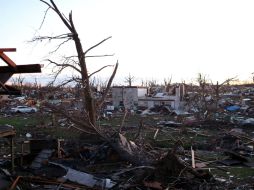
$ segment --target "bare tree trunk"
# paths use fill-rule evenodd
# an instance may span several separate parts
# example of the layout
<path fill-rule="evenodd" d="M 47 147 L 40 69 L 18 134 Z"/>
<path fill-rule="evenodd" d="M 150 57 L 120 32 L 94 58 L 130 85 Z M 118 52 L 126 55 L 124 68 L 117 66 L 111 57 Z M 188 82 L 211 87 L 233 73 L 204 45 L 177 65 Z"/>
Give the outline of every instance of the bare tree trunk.
<path fill-rule="evenodd" d="M 81 73 L 82 79 L 82 84 L 84 96 L 84 98 L 83 102 L 88 113 L 91 124 L 95 126 L 96 124 L 96 117 L 95 106 L 94 102 L 93 97 L 90 86 L 88 73 L 85 61 L 85 59 L 82 46 L 80 40 L 72 22 L 72 19 L 71 22 L 72 27 L 73 25 L 74 32 L 75 32 L 73 37 L 78 55 L 80 65 L 82 74 Z"/>
<path fill-rule="evenodd" d="M 108 37 L 97 44 L 88 49 L 84 52 L 81 42 L 73 22 L 72 15 L 71 11 L 68 19 L 62 14 L 56 5 L 53 0 L 50 0 L 50 4 L 45 0 L 39 0 L 44 3 L 48 6 L 48 9 L 52 9 L 60 18 L 63 23 L 68 29 L 69 33 L 62 34 L 57 36 L 49 37 L 51 36 L 37 37 L 33 41 L 49 39 L 64 39 L 65 41 L 61 43 L 55 51 L 62 45 L 70 40 L 74 40 L 77 56 L 70 56 L 72 57 L 76 57 L 78 60 L 75 65 L 67 63 L 60 63 L 60 64 L 50 60 L 47 60 L 51 63 L 59 67 L 59 71 L 55 74 L 55 78 L 67 67 L 75 70 L 80 74 L 80 78 L 77 79 L 81 85 L 83 94 L 82 95 L 83 109 L 84 113 L 84 118 L 86 118 L 86 122 L 89 124 L 97 131 L 96 126 L 96 108 L 95 102 L 91 88 L 90 84 L 89 79 L 92 75 L 111 65 L 108 65 L 103 67 L 97 71 L 89 75 L 86 63 L 86 57 L 99 57 L 110 56 L 112 55 L 92 56 L 85 56 L 89 51 L 98 46 L 112 37 Z M 117 68 L 118 62 L 114 71 L 108 83 L 107 89 L 109 88 L 115 75 Z M 67 80 L 67 84 L 75 79 L 68 81 Z M 46 17 L 47 10 L 45 14 Z M 108 89 L 105 91 L 108 92 Z"/>

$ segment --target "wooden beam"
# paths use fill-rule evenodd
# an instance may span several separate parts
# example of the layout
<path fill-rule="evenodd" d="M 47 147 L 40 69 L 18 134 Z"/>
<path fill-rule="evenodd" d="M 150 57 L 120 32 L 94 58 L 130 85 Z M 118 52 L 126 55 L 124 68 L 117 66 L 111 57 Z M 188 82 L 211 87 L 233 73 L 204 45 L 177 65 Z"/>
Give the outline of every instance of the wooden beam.
<path fill-rule="evenodd" d="M 0 52 L 0 58 L 5 62 L 11 67 L 15 69 L 16 68 L 16 64 L 5 54 L 2 52 Z"/>
<path fill-rule="evenodd" d="M 3 73 L 11 73 L 15 74 L 20 73 L 40 73 L 41 71 L 41 65 L 39 64 L 33 64 L 29 65 L 16 65 L 16 69 L 11 68 L 13 67 L 5 66 L 0 66 L 0 74 Z"/>
<path fill-rule="evenodd" d="M 16 52 L 16 48 L 0 48 L 0 52 Z"/>
<path fill-rule="evenodd" d="M 10 79 L 13 74 L 14 73 L 2 73 L 0 72 L 1 73 L 0 78 L 0 83 L 4 84 Z M 1 72 L 1 68 L 0 70 Z"/>
<path fill-rule="evenodd" d="M 0 95 L 21 95 L 21 91 L 20 90 L 8 85 L 3 85 L 1 90 L 1 87 L 0 90 Z"/>
<path fill-rule="evenodd" d="M 0 131 L 0 137 L 6 137 L 15 135 L 17 133 L 13 130 L 9 130 L 11 131 L 2 131 L 4 132 Z"/>
<path fill-rule="evenodd" d="M 15 190 L 15 189 L 18 189 L 16 188 L 20 179 L 22 178 L 22 176 L 17 176 L 17 178 L 14 181 L 9 189 L 9 190 Z M 18 188 L 19 189 L 19 188 Z"/>

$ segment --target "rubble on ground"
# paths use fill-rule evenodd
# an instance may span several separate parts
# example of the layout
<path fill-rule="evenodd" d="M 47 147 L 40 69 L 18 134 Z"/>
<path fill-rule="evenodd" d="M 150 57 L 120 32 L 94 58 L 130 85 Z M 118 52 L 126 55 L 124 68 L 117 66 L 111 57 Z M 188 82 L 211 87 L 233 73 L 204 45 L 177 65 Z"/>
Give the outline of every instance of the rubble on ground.
<path fill-rule="evenodd" d="M 40 100 L 35 97 L 33 101 L 28 97 L 17 99 L 10 97 L 1 108 L 1 117 L 20 117 L 24 119 L 37 114 L 37 118 L 43 117 L 51 118 L 47 121 L 43 120 L 35 126 L 26 126 L 18 134 L 15 139 L 16 144 L 15 155 L 15 167 L 13 172 L 11 166 L 11 156 L 8 148 L 9 142 L 5 139 L 0 140 L 2 148 L 0 166 L 0 189 L 63 189 L 67 190 L 72 189 L 172 189 L 253 189 L 254 157 L 254 109 L 252 89 L 247 87 L 241 90 L 234 90 L 230 93 L 222 94 L 216 111 L 212 111 L 212 96 L 206 96 L 205 100 L 209 102 L 206 110 L 202 110 L 200 104 L 194 105 L 190 104 L 183 109 L 176 109 L 168 105 L 153 106 L 148 108 L 118 109 L 111 105 L 105 105 L 105 109 L 100 112 L 98 123 L 101 128 L 110 138 L 104 139 L 92 134 L 85 134 L 66 117 L 54 113 L 53 109 L 45 108 L 41 102 L 45 101 L 60 106 L 64 106 L 67 111 L 77 115 L 81 113 L 78 102 L 72 101 L 74 96 L 70 91 L 65 97 L 60 92 L 47 100 Z M 21 104 L 26 105 L 32 104 L 38 107 L 40 113 L 24 114 L 10 114 L 7 110 L 9 106 L 16 106 Z M 63 134 L 54 134 L 63 131 L 68 134 L 78 133 L 74 138 L 69 138 L 62 137 Z M 48 130 L 54 131 L 53 135 Z"/>

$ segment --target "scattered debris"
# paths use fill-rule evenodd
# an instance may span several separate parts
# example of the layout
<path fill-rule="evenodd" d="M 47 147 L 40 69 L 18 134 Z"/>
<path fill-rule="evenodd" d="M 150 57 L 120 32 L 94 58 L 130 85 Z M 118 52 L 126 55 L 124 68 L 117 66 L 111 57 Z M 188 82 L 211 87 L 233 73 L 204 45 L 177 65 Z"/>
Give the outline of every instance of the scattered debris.
<path fill-rule="evenodd" d="M 244 178 L 238 177 L 242 174 L 235 169 L 250 170 L 250 178 L 252 174 L 254 165 L 254 118 L 253 87 L 247 87 L 241 90 L 233 88 L 215 95 L 212 90 L 215 87 L 211 85 L 201 97 L 200 88 L 181 84 L 171 88 L 166 92 L 159 88 L 150 89 L 150 95 L 147 88 L 141 88 L 142 98 L 136 94 L 137 88 L 129 88 L 128 93 L 135 93 L 135 102 L 130 100 L 132 96 L 128 97 L 128 106 L 124 105 L 124 101 L 113 100 L 110 94 L 106 102 L 98 112 L 98 123 L 100 131 L 103 135 L 99 136 L 91 131 L 84 131 L 69 118 L 59 113 L 47 104 L 61 108 L 69 113 L 74 113 L 75 119 L 81 117 L 83 108 L 78 99 L 77 94 L 73 89 L 63 89 L 53 92 L 47 92 L 41 97 L 37 91 L 26 90 L 26 95 L 18 97 L 10 96 L 2 100 L 1 117 L 6 119 L 11 118 L 21 118 L 25 123 L 17 134 L 15 148 L 10 140 L 9 135 L 14 136 L 16 132 L 13 127 L 9 127 L 7 131 L 1 131 L 9 137 L 0 141 L 1 148 L 0 181 L 0 189 L 68 189 L 159 189 L 228 189 L 232 187 L 245 186 L 249 189 L 253 188 L 249 182 L 244 183 Z M 36 113 L 12 113 L 9 108 L 23 105 L 37 108 Z M 34 126 L 28 124 L 33 116 L 40 122 Z M 95 96 L 101 96 L 98 92 Z M 65 137 L 70 134 L 71 138 Z"/>

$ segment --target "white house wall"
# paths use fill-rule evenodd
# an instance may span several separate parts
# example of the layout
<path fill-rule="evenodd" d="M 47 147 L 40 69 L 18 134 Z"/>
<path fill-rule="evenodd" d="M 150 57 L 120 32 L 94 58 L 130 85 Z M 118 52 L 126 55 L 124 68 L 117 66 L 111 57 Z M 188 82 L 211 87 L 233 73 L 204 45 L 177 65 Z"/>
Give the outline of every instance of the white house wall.
<path fill-rule="evenodd" d="M 145 97 L 143 96 L 147 95 L 147 88 L 138 88 L 138 92 L 137 90 L 138 94 L 138 97 Z"/>
<path fill-rule="evenodd" d="M 121 101 L 123 103 L 127 109 L 132 109 L 136 107 L 137 105 L 147 107 L 152 107 L 156 105 L 169 105 L 173 108 L 175 109 L 179 109 L 182 107 L 181 103 L 183 95 L 185 94 L 185 90 L 183 85 L 179 85 L 181 86 L 175 88 L 175 95 L 171 96 L 165 96 L 160 98 L 165 98 L 165 100 L 158 100 L 156 97 L 154 100 L 147 97 L 146 98 L 147 93 L 147 89 L 145 88 L 131 87 L 113 87 L 112 90 L 112 94 L 113 106 L 118 107 Z"/>
<path fill-rule="evenodd" d="M 120 104 L 120 102 L 124 102 L 123 103 L 125 107 L 125 108 L 130 109 L 134 108 L 134 106 L 138 104 L 138 88 L 126 87 L 115 87 L 117 88 L 112 88 L 112 92 L 113 106 L 118 107 Z"/>

